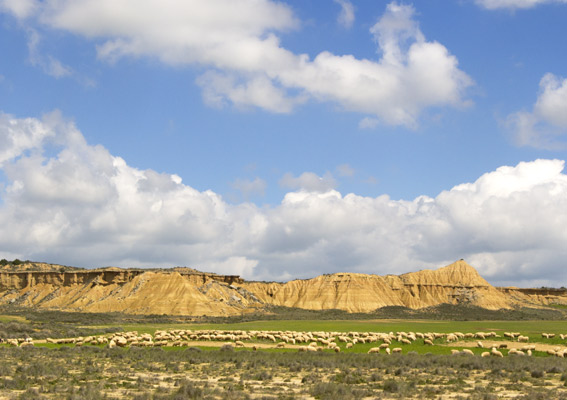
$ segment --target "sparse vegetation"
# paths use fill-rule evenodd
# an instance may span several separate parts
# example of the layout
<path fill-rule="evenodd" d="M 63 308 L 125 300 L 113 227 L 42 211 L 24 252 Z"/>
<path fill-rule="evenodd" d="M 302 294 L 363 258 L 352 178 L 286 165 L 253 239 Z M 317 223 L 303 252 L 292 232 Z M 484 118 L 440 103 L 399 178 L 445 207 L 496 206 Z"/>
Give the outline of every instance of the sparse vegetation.
<path fill-rule="evenodd" d="M 464 399 L 529 398 L 567 398 L 567 360 L 534 350 L 532 357 L 509 355 L 510 347 L 520 347 L 516 338 L 504 338 L 504 332 L 517 330 L 527 337 L 530 343 L 565 347 L 565 340 L 559 335 L 567 331 L 563 321 L 547 320 L 516 321 L 476 320 L 393 319 L 383 320 L 366 318 L 358 320 L 305 319 L 287 320 L 282 319 L 243 321 L 222 324 L 198 323 L 191 317 L 135 316 L 116 313 L 104 314 L 86 314 L 61 312 L 5 309 L 0 311 L 0 338 L 31 337 L 35 339 L 95 335 L 110 337 L 110 333 L 130 329 L 153 334 L 159 329 L 226 330 L 230 329 L 246 331 L 261 330 L 343 332 L 359 331 L 382 332 L 414 331 L 446 333 L 428 346 L 421 337 L 408 344 L 393 339 L 392 348 L 400 346 L 402 354 L 365 354 L 378 343 L 360 342 L 350 348 L 336 338 L 335 343 L 342 351 L 338 353 L 320 344 L 322 352 L 298 352 L 297 347 L 276 348 L 277 343 L 267 339 L 254 338 L 243 347 L 190 341 L 181 348 L 170 343 L 161 347 L 125 347 L 107 348 L 108 344 L 82 345 L 45 343 L 25 348 L 0 345 L 0 398 L 15 399 L 101 399 L 105 398 L 148 399 L 243 399 L 254 398 L 277 399 L 309 398 L 321 399 L 410 398 L 439 398 L 450 397 Z M 500 350 L 505 357 L 479 357 L 487 348 L 475 348 L 478 338 L 464 335 L 455 343 L 447 344 L 447 332 L 496 331 L 509 346 Z M 470 348 L 474 355 L 450 355 L 452 349 Z M 262 347 L 257 351 L 252 350 L 252 344 Z"/>
<path fill-rule="evenodd" d="M 537 393 L 554 399 L 567 397 L 563 374 L 557 373 L 545 373 L 546 369 L 566 370 L 567 360 L 556 358 L 509 358 L 505 359 L 435 355 L 426 356 L 410 355 L 391 357 L 386 355 L 272 352 L 255 352 L 244 350 L 230 352 L 177 350 L 126 348 L 109 349 L 93 347 L 51 349 L 33 348 L 0 348 L 4 362 L 0 372 L 0 398 L 47 399 L 61 398 L 74 399 L 132 398 L 141 399 L 216 399 L 231 398 L 242 399 L 250 397 L 259 398 L 290 399 L 309 396 L 320 399 L 405 398 L 436 398 L 453 393 L 469 399 L 512 397 L 520 398 L 537 387 Z"/>

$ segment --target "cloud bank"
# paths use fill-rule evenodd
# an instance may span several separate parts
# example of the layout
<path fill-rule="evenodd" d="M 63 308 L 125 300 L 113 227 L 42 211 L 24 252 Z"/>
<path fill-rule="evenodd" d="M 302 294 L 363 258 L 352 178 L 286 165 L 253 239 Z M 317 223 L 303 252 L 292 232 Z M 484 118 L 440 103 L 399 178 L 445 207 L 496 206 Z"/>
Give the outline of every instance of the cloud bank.
<path fill-rule="evenodd" d="M 341 109 L 371 115 L 382 123 L 415 127 L 422 112 L 432 107 L 461 107 L 469 103 L 464 93 L 472 83 L 471 78 L 459 68 L 457 59 L 443 44 L 425 39 L 415 18 L 416 10 L 411 6 L 392 2 L 370 30 L 370 36 L 377 44 L 376 60 L 357 58 L 353 55 L 337 55 L 323 50 L 313 58 L 306 54 L 297 54 L 281 46 L 280 36 L 290 31 L 299 29 L 301 24 L 287 5 L 269 0 L 210 0 L 205 2 L 196 0 L 124 0 L 66 0 L 24 1 L 3 0 L 1 8 L 19 18 L 23 26 L 63 31 L 77 35 L 95 43 L 98 59 L 112 63 L 125 58 L 151 58 L 174 67 L 195 66 L 206 69 L 197 79 L 206 103 L 218 107 L 232 105 L 238 108 L 260 108 L 271 112 L 288 113 L 308 101 L 327 102 L 336 105 Z M 354 8 L 348 0 L 336 0 L 341 7 L 339 22 L 347 28 L 354 23 Z M 64 74 L 69 67 L 48 64 L 54 74 Z"/>
<path fill-rule="evenodd" d="M 132 167 L 100 145 L 90 146 L 74 124 L 56 112 L 39 119 L 0 114 L 0 166 L 5 182 L 0 188 L 0 257 L 28 259 L 89 267 L 113 265 L 127 267 L 188 266 L 214 272 L 240 274 L 247 278 L 273 280 L 306 277 L 341 271 L 353 271 L 378 274 L 397 273 L 444 265 L 464 257 L 493 283 L 525 286 L 544 285 L 559 286 L 567 283 L 567 273 L 563 267 L 567 252 L 567 177 L 562 160 L 539 160 L 501 167 L 478 178 L 475 182 L 463 183 L 432 197 L 421 196 L 413 200 L 394 200 L 385 195 L 374 198 L 337 192 L 332 180 L 309 173 L 283 176 L 281 184 L 294 190 L 285 195 L 280 204 L 260 207 L 250 203 L 228 204 L 217 192 L 196 190 L 183 182 L 180 176 Z"/>
<path fill-rule="evenodd" d="M 548 72 L 541 80 L 539 85 L 540 89 L 537 100 L 531 112 L 527 111 L 519 111 L 508 116 L 506 122 L 507 127 L 513 132 L 516 144 L 520 146 L 528 146 L 546 149 L 554 149 L 565 148 L 567 144 L 564 137 L 567 136 L 567 80 L 554 75 Z"/>

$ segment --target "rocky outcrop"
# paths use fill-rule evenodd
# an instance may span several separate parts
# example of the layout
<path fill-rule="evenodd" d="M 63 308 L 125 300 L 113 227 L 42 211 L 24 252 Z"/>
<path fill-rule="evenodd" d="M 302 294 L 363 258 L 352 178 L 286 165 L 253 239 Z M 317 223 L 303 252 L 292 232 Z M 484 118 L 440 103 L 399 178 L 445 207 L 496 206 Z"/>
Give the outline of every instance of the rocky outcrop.
<path fill-rule="evenodd" d="M 94 270 L 83 270 L 66 267 L 43 265 L 42 269 L 28 267 L 18 271 L 12 269 L 0 271 L 0 304 L 12 304 L 21 306 L 87 312 L 120 312 L 140 314 L 153 314 L 226 316 L 256 311 L 268 305 L 294 307 L 314 310 L 339 309 L 351 312 L 369 312 L 385 306 L 403 306 L 415 309 L 446 303 L 456 304 L 465 303 L 491 309 L 509 308 L 519 304 L 548 304 L 550 296 L 543 298 L 541 294 L 522 293 L 517 290 L 497 289 L 484 280 L 473 267 L 461 260 L 446 267 L 435 270 L 424 270 L 397 276 L 393 275 L 384 276 L 353 273 L 339 273 L 319 276 L 312 279 L 290 281 L 285 283 L 247 282 L 237 276 L 206 273 L 187 268 L 159 269 L 131 269 L 109 268 Z"/>
<path fill-rule="evenodd" d="M 252 292 L 263 301 L 270 304 L 317 310 L 330 309 L 339 309 L 351 312 L 369 312 L 384 306 L 403 306 L 416 309 L 444 303 L 467 303 L 490 309 L 511 308 L 515 302 L 492 286 L 478 274 L 476 270 L 465 262 L 461 260 L 446 267 L 435 270 L 427 270 L 395 276 L 395 275 L 382 276 L 353 273 L 340 273 L 320 276 L 307 280 L 296 280 L 281 284 L 243 283 L 243 287 Z"/>
<path fill-rule="evenodd" d="M 558 289 L 556 288 L 528 288 L 506 287 L 499 287 L 498 290 L 504 293 L 511 298 L 519 302 L 526 303 L 524 302 L 546 305 L 553 304 L 567 306 L 567 289 L 563 288 Z"/>

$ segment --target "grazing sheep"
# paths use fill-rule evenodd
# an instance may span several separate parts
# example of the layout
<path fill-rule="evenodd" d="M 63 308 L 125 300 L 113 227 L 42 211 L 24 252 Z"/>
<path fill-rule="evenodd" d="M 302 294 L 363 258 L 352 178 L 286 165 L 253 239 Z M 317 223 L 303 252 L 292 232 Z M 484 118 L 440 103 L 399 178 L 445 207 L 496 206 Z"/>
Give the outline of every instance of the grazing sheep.
<path fill-rule="evenodd" d="M 385 349 L 386 352 L 389 356 L 391 353 L 391 351 L 389 347 Z"/>
<path fill-rule="evenodd" d="M 503 343 L 499 345 L 498 348 L 501 349 L 505 349 L 509 346 L 505 343 Z"/>
<path fill-rule="evenodd" d="M 370 348 L 367 353 L 369 354 L 378 353 L 380 352 L 380 348 L 378 347 L 372 347 L 374 348 Z"/>
<path fill-rule="evenodd" d="M 353 347 L 353 344 L 349 342 L 349 343 L 346 344 L 346 349 L 349 349 Z"/>
<path fill-rule="evenodd" d="M 424 341 L 424 345 L 429 345 L 433 346 L 434 345 L 432 340 L 428 339 L 425 339 Z"/>
<path fill-rule="evenodd" d="M 281 342 L 277 344 L 276 347 L 277 348 L 285 348 L 286 343 L 285 342 Z"/>
<path fill-rule="evenodd" d="M 492 347 L 491 351 L 491 355 L 496 357 L 500 357 L 502 358 L 504 357 L 503 354 L 494 347 Z"/>
<path fill-rule="evenodd" d="M 484 351 L 481 355 L 481 357 L 490 357 L 491 353 L 487 351 L 485 353 Z"/>
<path fill-rule="evenodd" d="M 402 348 L 397 347 L 397 348 L 392 349 L 392 353 L 400 353 L 402 352 Z"/>
<path fill-rule="evenodd" d="M 461 354 L 474 356 L 474 352 L 472 350 L 468 349 L 463 349 L 461 352 Z"/>
<path fill-rule="evenodd" d="M 477 341 L 477 346 L 478 348 L 482 348 L 484 347 L 482 342 L 481 341 Z"/>
<path fill-rule="evenodd" d="M 529 337 L 520 335 L 519 337 L 518 335 L 518 342 L 528 343 L 527 342 L 529 341 Z"/>
<path fill-rule="evenodd" d="M 451 353 L 452 355 L 456 355 L 460 354 L 460 351 L 455 349 L 451 349 Z"/>
<path fill-rule="evenodd" d="M 447 342 L 453 342 L 458 340 L 458 336 L 454 334 L 451 334 L 447 335 L 447 339 L 446 337 Z"/>
<path fill-rule="evenodd" d="M 341 351 L 340 347 L 337 346 L 332 349 L 337 353 L 339 353 Z"/>

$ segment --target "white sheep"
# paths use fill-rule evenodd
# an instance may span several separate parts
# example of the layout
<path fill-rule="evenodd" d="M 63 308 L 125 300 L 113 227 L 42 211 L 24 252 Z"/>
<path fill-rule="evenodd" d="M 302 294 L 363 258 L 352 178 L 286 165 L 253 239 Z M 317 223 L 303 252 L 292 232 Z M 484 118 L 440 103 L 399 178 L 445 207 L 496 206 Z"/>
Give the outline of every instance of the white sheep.
<path fill-rule="evenodd" d="M 491 351 L 491 355 L 497 357 L 501 357 L 502 359 L 503 355 L 503 354 L 494 347 L 492 347 Z"/>

